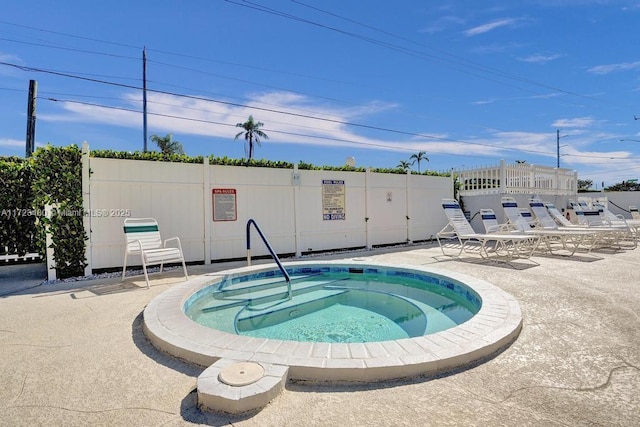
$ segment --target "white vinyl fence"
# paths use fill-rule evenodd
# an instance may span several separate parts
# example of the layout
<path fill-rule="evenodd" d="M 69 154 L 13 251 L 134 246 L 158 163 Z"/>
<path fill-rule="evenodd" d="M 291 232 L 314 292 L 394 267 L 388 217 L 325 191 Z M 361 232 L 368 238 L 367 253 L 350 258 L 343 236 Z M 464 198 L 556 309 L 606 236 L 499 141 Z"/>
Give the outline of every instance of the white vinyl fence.
<path fill-rule="evenodd" d="M 442 197 L 453 197 L 453 184 L 451 178 L 407 174 L 403 175 L 366 172 L 318 171 L 209 165 L 207 159 L 201 164 L 192 164 L 116 159 L 90 158 L 86 146 L 83 154 L 84 167 L 91 170 L 85 201 L 89 239 L 87 250 L 90 270 L 122 266 L 124 250 L 123 221 L 128 217 L 152 217 L 158 220 L 163 238 L 179 236 L 187 262 L 205 262 L 246 257 L 246 224 L 249 219 L 255 220 L 277 253 L 300 255 L 307 252 L 373 246 L 431 239 L 447 223 L 440 204 Z M 268 251 L 252 229 L 252 256 L 267 255 Z"/>

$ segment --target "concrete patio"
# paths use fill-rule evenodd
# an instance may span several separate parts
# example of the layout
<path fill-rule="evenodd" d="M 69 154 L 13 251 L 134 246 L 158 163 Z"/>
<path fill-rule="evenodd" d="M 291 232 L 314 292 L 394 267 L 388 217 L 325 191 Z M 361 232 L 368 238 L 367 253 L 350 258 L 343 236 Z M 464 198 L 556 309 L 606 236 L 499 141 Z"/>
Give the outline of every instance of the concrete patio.
<path fill-rule="evenodd" d="M 307 383 L 289 383 L 285 391 L 259 412 L 238 418 L 200 412 L 196 407 L 195 380 L 205 368 L 189 365 L 157 351 L 147 340 L 141 329 L 141 311 L 155 296 L 181 281 L 180 269 L 163 276 L 152 276 L 151 290 L 146 290 L 143 276 L 120 281 L 116 278 L 37 286 L 42 280 L 24 266 L 0 266 L 0 425 L 106 425 L 141 426 L 197 424 L 263 426 L 302 425 L 572 425 L 640 426 L 640 255 L 640 249 L 577 255 L 571 258 L 534 256 L 538 265 L 524 261 L 511 264 L 491 263 L 474 258 L 459 260 L 444 259 L 437 245 L 427 245 L 314 257 L 310 259 L 348 259 L 420 265 L 436 264 L 439 269 L 461 272 L 490 282 L 514 296 L 520 303 L 524 319 L 523 331 L 513 345 L 484 363 L 444 375 L 373 384 L 342 386 Z M 242 266 L 242 262 L 189 267 L 190 276 Z"/>

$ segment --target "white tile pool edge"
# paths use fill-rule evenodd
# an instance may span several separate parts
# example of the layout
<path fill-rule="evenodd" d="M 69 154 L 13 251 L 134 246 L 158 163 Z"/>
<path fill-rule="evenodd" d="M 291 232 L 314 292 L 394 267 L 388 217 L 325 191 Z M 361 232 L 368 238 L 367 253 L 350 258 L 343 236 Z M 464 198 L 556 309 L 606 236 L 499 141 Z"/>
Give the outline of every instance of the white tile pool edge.
<path fill-rule="evenodd" d="M 220 280 L 226 275 L 254 273 L 273 269 L 273 265 L 252 266 L 203 275 L 169 289 L 152 300 L 144 311 L 143 330 L 154 346 L 174 356 L 202 366 L 209 366 L 221 358 L 289 366 L 288 378 L 294 380 L 314 380 L 336 382 L 371 382 L 420 375 L 430 375 L 465 366 L 492 355 L 506 347 L 517 338 L 522 326 L 522 314 L 518 302 L 510 295 L 488 282 L 458 273 L 412 265 L 394 265 L 346 260 L 339 261 L 286 262 L 285 267 L 320 265 L 352 265 L 418 271 L 459 281 L 473 289 L 482 298 L 482 307 L 476 315 L 461 325 L 434 334 L 391 341 L 366 343 L 314 343 L 266 339 L 235 335 L 202 326 L 188 318 L 183 311 L 184 302 L 195 292 Z"/>

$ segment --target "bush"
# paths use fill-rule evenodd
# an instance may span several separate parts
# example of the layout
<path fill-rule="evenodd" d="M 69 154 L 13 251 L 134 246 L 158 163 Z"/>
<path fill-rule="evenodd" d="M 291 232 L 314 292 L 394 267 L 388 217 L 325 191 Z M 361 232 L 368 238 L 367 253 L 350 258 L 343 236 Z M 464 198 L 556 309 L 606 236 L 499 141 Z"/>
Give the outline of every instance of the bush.
<path fill-rule="evenodd" d="M 45 226 L 49 226 L 52 237 L 52 245 L 56 267 L 56 273 L 59 278 L 64 278 L 84 275 L 84 269 L 87 265 L 85 254 L 85 242 L 88 238 L 84 230 L 83 220 L 84 214 L 82 196 L 82 171 L 81 150 L 75 145 L 64 147 L 47 146 L 36 149 L 32 158 L 34 173 L 32 188 L 34 197 L 33 206 L 36 211 L 43 211 L 46 204 L 57 206 L 57 210 L 49 220 L 43 216 L 39 216 L 38 239 L 41 254 L 44 255 L 45 243 Z"/>
<path fill-rule="evenodd" d="M 3 203 L 0 207 L 0 247 L 0 255 L 7 254 L 15 254 L 22 256 L 28 253 L 37 251 L 35 236 L 36 232 L 36 219 L 33 208 L 33 193 L 31 187 L 31 182 L 33 178 L 33 171 L 32 162 L 18 157 L 5 157 L 0 159 L 0 199 Z"/>

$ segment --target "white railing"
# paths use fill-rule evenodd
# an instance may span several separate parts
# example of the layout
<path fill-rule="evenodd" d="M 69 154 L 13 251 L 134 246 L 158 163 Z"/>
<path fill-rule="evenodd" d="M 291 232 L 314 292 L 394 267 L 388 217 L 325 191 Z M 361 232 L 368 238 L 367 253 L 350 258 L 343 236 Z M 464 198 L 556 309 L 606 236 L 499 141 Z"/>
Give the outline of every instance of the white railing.
<path fill-rule="evenodd" d="M 465 196 L 489 194 L 526 194 L 549 195 L 577 195 L 577 172 L 568 169 L 549 167 L 523 163 L 508 164 L 502 159 L 498 166 L 453 171 L 459 184 L 459 191 L 461 196 Z"/>

